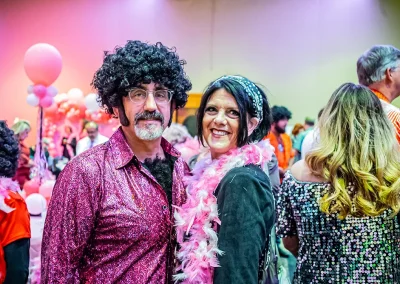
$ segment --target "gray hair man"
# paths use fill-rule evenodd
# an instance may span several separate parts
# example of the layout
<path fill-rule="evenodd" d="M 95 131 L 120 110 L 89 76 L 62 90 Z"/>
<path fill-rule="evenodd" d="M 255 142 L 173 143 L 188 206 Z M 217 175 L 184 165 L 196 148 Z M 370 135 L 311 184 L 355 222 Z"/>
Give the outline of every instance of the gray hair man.
<path fill-rule="evenodd" d="M 400 109 L 392 105 L 391 102 L 395 99 L 400 96 L 400 50 L 390 45 L 375 45 L 364 53 L 357 61 L 357 72 L 359 83 L 369 87 L 381 101 L 384 110 L 388 117 L 395 127 L 397 140 L 400 142 Z"/>

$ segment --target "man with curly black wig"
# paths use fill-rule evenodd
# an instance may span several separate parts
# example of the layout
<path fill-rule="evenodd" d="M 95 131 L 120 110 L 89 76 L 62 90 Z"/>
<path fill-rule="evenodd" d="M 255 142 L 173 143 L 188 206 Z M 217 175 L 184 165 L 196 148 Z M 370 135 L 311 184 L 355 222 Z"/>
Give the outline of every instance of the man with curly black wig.
<path fill-rule="evenodd" d="M 183 69 L 185 62 L 179 58 L 174 49 L 170 49 L 159 43 L 153 45 L 137 41 L 130 41 L 123 47 L 117 47 L 112 54 L 106 51 L 103 64 L 95 74 L 92 84 L 98 91 L 99 101 L 106 111 L 119 119 L 121 126 L 106 143 L 92 148 L 72 160 L 65 168 L 58 178 L 49 207 L 44 231 L 42 251 L 42 283 L 171 283 L 172 266 L 174 262 L 175 240 L 173 225 L 173 209 L 184 202 L 185 190 L 182 180 L 188 168 L 176 150 L 162 137 L 163 130 L 171 123 L 173 110 L 184 106 L 187 100 L 187 93 L 191 88 L 191 84 Z"/>
<path fill-rule="evenodd" d="M 0 121 L 0 283 L 4 283 L 23 284 L 27 283 L 29 272 L 29 253 L 31 232 L 30 231 L 30 219 L 26 204 L 23 198 L 19 194 L 20 188 L 18 182 L 11 180 L 15 174 L 18 166 L 19 152 L 19 142 L 14 136 L 14 132 L 8 128 L 5 121 Z"/>
<path fill-rule="evenodd" d="M 271 144 L 275 149 L 275 154 L 277 158 L 278 162 L 279 170 L 280 177 L 283 178 L 284 174 L 289 166 L 290 161 L 293 156 L 292 149 L 292 144 L 291 139 L 289 135 L 285 133 L 288 122 L 291 118 L 291 113 L 286 107 L 282 106 L 272 106 L 271 110 L 273 122 L 271 126 L 271 131 L 266 137 L 266 139 L 269 139 Z"/>

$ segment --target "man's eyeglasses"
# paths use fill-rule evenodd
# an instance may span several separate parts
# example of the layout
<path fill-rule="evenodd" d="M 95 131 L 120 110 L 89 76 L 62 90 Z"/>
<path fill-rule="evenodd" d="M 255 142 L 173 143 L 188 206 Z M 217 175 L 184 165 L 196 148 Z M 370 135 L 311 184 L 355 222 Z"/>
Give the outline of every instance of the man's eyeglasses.
<path fill-rule="evenodd" d="M 163 105 L 167 104 L 171 101 L 173 93 L 173 91 L 165 89 L 158 90 L 154 91 L 149 91 L 142 89 L 138 88 L 134 88 L 128 91 L 129 97 L 132 102 L 136 104 L 144 104 L 148 97 L 149 93 L 152 93 L 155 101 L 157 105 Z"/>

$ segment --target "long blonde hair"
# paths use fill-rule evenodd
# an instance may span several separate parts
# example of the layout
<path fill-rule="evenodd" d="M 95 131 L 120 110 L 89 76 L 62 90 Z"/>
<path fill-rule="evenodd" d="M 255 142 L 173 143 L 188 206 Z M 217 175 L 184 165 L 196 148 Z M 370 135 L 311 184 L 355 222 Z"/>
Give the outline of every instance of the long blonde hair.
<path fill-rule="evenodd" d="M 379 100 L 368 88 L 350 83 L 345 83 L 334 92 L 322 114 L 319 121 L 320 145 L 306 156 L 306 162 L 312 173 L 330 182 L 330 187 L 320 200 L 320 210 L 328 215 L 338 213 L 338 218 L 343 219 L 349 214 L 356 217 L 367 216 L 377 216 L 387 209 L 393 209 L 393 216 L 399 212 L 400 204 L 400 148 L 396 140 L 394 128 L 386 116 Z"/>

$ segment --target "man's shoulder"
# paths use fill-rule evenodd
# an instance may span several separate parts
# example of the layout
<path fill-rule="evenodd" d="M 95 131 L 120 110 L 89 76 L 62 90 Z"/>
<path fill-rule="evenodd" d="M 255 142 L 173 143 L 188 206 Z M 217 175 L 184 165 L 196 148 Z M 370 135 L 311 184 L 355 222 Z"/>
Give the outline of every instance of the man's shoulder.
<path fill-rule="evenodd" d="M 291 137 L 286 133 L 284 133 L 282 134 L 281 135 L 282 140 L 286 141 L 288 144 L 290 142 L 291 145 Z"/>
<path fill-rule="evenodd" d="M 100 143 L 103 143 L 109 140 L 109 137 L 105 136 L 101 134 L 98 134 L 98 139 Z"/>
<path fill-rule="evenodd" d="M 87 142 L 89 138 L 87 135 L 86 137 L 85 137 L 81 139 L 76 143 L 81 144 L 87 143 Z"/>
<path fill-rule="evenodd" d="M 315 133 L 315 129 L 313 129 L 311 130 L 305 134 L 304 140 L 310 140 L 308 139 L 312 140 L 314 137 Z"/>
<path fill-rule="evenodd" d="M 385 100 L 380 99 L 380 101 L 384 110 L 386 113 L 390 112 L 399 113 L 400 115 L 400 109 L 394 105 L 384 101 Z"/>
<path fill-rule="evenodd" d="M 76 156 L 71 160 L 70 160 L 65 168 L 73 171 L 77 170 L 85 172 L 94 170 L 98 169 L 100 164 L 108 160 L 111 156 L 107 155 L 108 150 L 107 146 L 103 144 L 96 147 L 91 148 Z"/>

